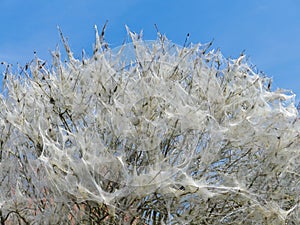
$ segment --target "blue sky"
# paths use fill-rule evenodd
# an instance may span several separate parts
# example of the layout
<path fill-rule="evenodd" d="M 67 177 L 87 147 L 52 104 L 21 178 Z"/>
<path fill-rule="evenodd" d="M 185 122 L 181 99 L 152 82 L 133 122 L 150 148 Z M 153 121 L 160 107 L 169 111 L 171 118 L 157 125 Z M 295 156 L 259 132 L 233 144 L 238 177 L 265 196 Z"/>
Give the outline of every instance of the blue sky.
<path fill-rule="evenodd" d="M 110 0 L 0 0 L 0 18 L 1 22 L 0 43 L 0 60 L 15 64 L 19 62 L 22 66 L 33 58 L 33 54 L 35 50 L 40 58 L 45 59 L 51 63 L 50 51 L 55 49 L 57 44 L 61 44 L 57 28 L 58 24 L 67 38 L 76 57 L 80 55 L 83 48 L 90 54 L 94 40 L 94 27 L 95 23 L 101 29 L 106 20 L 108 20 L 106 39 L 112 48 L 122 44 L 126 37 L 125 24 L 134 31 L 144 30 L 144 39 L 156 39 L 156 32 L 154 24 L 158 25 L 160 31 L 177 44 L 183 44 L 187 33 L 190 33 L 190 41 L 204 43 L 214 40 L 213 48 L 220 48 L 225 57 L 237 57 L 244 49 L 251 62 L 273 79 L 275 87 L 291 89 L 300 97 L 300 1 L 294 0 L 253 0 L 249 1 L 235 0 Z M 5 70 L 2 65 L 1 71 Z"/>

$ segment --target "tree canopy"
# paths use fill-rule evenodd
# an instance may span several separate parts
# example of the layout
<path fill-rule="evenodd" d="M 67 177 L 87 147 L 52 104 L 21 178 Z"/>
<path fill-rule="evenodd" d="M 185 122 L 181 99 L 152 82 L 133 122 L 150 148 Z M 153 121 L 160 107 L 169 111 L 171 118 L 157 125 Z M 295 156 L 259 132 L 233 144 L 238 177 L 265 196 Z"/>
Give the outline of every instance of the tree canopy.
<path fill-rule="evenodd" d="M 175 45 L 159 32 L 156 41 L 144 41 L 141 35 L 127 30 L 132 42 L 112 50 L 104 39 L 104 27 L 99 37 L 97 29 L 93 55 L 75 59 L 63 35 L 62 40 L 69 59 L 64 61 L 59 50 L 52 52 L 53 60 L 51 66 L 37 57 L 17 72 L 13 72 L 8 65 L 4 77 L 0 102 L 0 224 L 7 224 L 221 224 L 297 224 L 300 220 L 299 198 L 300 188 L 299 120 L 293 93 L 282 89 L 272 90 L 271 79 L 262 74 L 248 62 L 243 53 L 236 59 L 225 58 L 219 50 L 211 49 L 211 44 L 186 44 L 182 46 Z"/>

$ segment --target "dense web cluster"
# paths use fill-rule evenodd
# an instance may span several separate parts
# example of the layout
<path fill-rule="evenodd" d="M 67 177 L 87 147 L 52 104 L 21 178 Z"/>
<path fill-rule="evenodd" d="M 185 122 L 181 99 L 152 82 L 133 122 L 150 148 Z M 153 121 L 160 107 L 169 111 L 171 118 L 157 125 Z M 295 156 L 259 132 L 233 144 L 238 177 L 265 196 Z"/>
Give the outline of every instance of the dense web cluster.
<path fill-rule="evenodd" d="M 63 62 L 59 50 L 53 51 L 53 62 L 51 67 L 37 57 L 17 73 L 11 71 L 9 65 L 4 75 L 2 92 L 0 101 L 0 224 L 205 224 L 297 224 L 300 220 L 299 198 L 300 188 L 299 120 L 293 93 L 280 89 L 272 90 L 271 79 L 260 74 L 242 55 L 236 59 L 225 59 L 218 50 L 210 50 L 211 44 L 178 46 L 159 33 L 156 41 L 143 41 L 140 34 L 128 32 L 132 42 L 112 50 L 103 39 L 104 32 L 99 36 L 97 30 L 93 56 L 76 60 L 63 36 L 61 36 L 69 59 Z"/>

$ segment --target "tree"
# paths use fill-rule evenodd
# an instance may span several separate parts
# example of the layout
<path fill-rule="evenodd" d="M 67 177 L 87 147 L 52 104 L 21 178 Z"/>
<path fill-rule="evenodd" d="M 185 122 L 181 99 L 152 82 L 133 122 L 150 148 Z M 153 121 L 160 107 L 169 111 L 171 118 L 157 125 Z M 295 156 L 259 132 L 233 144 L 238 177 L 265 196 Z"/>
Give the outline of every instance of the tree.
<path fill-rule="evenodd" d="M 200 224 L 296 224 L 300 220 L 299 199 L 300 186 L 299 121 L 293 93 L 279 89 L 271 90 L 271 79 L 265 76 L 248 63 L 243 53 L 238 59 L 225 59 L 218 50 L 210 50 L 211 45 L 190 44 L 180 47 L 172 43 L 159 33 L 156 41 L 151 42 L 143 41 L 141 35 L 127 31 L 133 42 L 114 50 L 110 49 L 104 39 L 104 27 L 100 36 L 96 33 L 96 40 L 92 57 L 75 58 L 62 35 L 62 39 L 69 59 L 63 63 L 59 49 L 53 52 L 53 63 L 49 66 L 42 60 L 37 58 L 16 73 L 7 65 L 4 76 L 0 105 L 0 218 L 1 224 Z"/>

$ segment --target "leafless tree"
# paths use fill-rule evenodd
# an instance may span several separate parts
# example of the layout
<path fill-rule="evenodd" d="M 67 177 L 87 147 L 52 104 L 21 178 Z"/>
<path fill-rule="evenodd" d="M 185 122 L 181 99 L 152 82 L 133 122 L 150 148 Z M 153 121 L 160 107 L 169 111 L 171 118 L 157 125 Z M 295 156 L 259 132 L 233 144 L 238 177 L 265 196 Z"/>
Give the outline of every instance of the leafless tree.
<path fill-rule="evenodd" d="M 300 220 L 299 198 L 300 188 L 299 120 L 293 93 L 280 89 L 272 90 L 270 78 L 264 76 L 248 63 L 243 54 L 238 59 L 225 59 L 218 50 L 210 50 L 210 44 L 186 44 L 182 47 L 175 45 L 159 33 L 156 41 L 143 41 L 140 34 L 129 32 L 132 42 L 112 51 L 104 40 L 104 28 L 100 36 L 96 33 L 96 40 L 92 57 L 74 58 L 66 40 L 61 36 L 69 59 L 63 62 L 59 50 L 53 51 L 53 62 L 51 66 L 37 58 L 16 72 L 7 64 L 0 102 L 0 224 L 9 224 L 298 224 Z"/>

